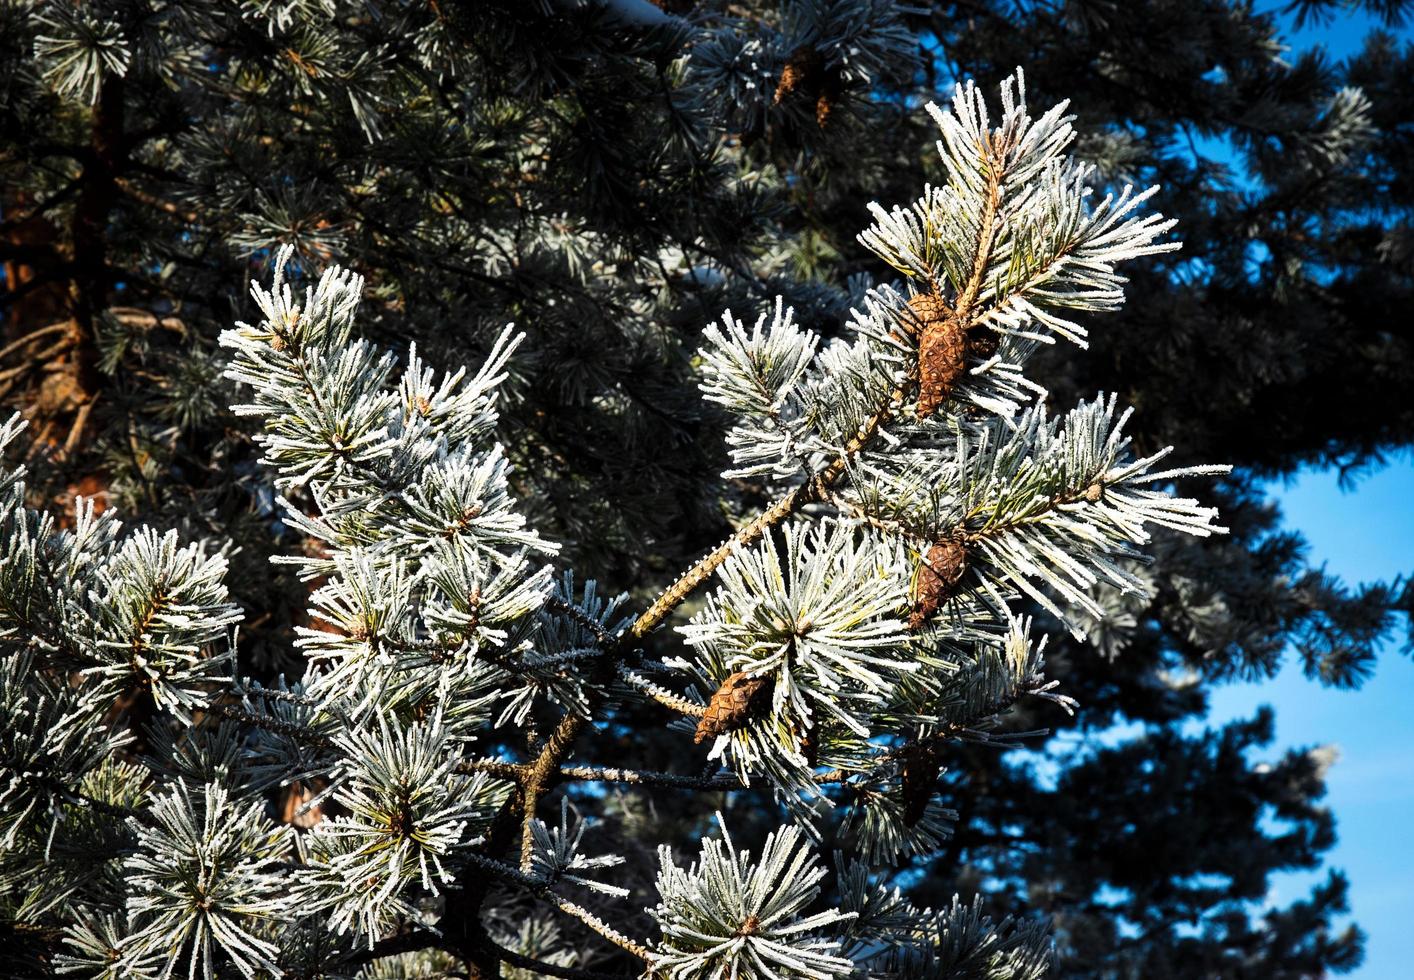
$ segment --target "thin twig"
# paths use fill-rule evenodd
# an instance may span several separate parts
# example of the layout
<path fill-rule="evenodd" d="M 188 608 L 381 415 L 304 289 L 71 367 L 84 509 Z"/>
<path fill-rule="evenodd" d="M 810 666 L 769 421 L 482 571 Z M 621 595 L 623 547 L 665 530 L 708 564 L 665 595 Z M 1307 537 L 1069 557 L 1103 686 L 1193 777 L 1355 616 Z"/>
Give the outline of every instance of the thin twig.
<path fill-rule="evenodd" d="M 611 646 L 616 642 L 617 638 L 606 631 L 599 622 L 579 608 L 556 597 L 551 596 L 545 600 L 544 607 L 550 610 L 567 616 L 592 633 L 600 646 L 605 647 Z"/>
<path fill-rule="evenodd" d="M 623 664 L 619 664 L 617 668 L 618 676 L 627 684 L 641 692 L 656 702 L 682 715 L 699 718 L 705 714 L 705 706 L 688 700 L 644 677 Z"/>
<path fill-rule="evenodd" d="M 861 506 L 835 491 L 831 491 L 827 496 L 827 502 L 853 519 L 885 533 L 899 536 L 926 543 L 926 536 L 895 521 L 884 519 L 870 513 Z"/>
<path fill-rule="evenodd" d="M 457 764 L 455 771 L 462 774 L 471 774 L 479 772 L 487 773 L 497 778 L 514 782 L 518 784 L 523 780 L 527 768 L 525 765 L 489 759 L 470 760 Z"/>
<path fill-rule="evenodd" d="M 70 320 L 63 320 L 37 329 L 10 343 L 0 350 L 0 359 L 5 357 L 41 337 L 54 333 L 68 331 L 73 327 Z"/>
<path fill-rule="evenodd" d="M 541 880 L 521 870 L 493 859 L 472 852 L 467 855 L 473 863 L 527 889 L 531 894 L 552 904 L 562 911 L 577 918 L 599 935 L 633 954 L 646 962 L 650 961 L 650 954 L 646 948 L 618 931 L 588 910 L 556 893 Z"/>
<path fill-rule="evenodd" d="M 394 935 L 381 940 L 371 947 L 360 950 L 340 961 L 341 965 L 353 967 L 367 964 L 381 958 L 431 948 L 441 948 L 442 937 L 430 931 L 415 930 Z"/>
<path fill-rule="evenodd" d="M 255 696 L 270 700 L 284 701 L 314 708 L 324 708 L 322 704 L 313 698 L 287 691 L 258 685 L 253 687 L 238 685 L 232 685 L 229 692 L 246 696 Z"/>
<path fill-rule="evenodd" d="M 77 411 L 69 432 L 62 447 L 60 455 L 66 457 L 72 454 L 80 444 L 90 416 L 98 396 L 96 394 L 84 401 Z"/>
<path fill-rule="evenodd" d="M 140 327 L 146 329 L 159 328 L 182 335 L 188 334 L 188 328 L 183 320 L 175 316 L 160 316 L 150 311 L 132 307 L 108 307 L 107 314 L 124 326 Z"/>
<path fill-rule="evenodd" d="M 735 774 L 726 773 L 705 777 L 646 770 L 621 769 L 609 767 L 567 766 L 559 768 L 559 778 L 583 781 L 624 783 L 633 785 L 658 786 L 709 791 L 716 790 L 729 790 L 749 788 Z"/>
<path fill-rule="evenodd" d="M 316 748 L 328 749 L 333 747 L 333 742 L 329 738 L 297 725 L 267 716 L 259 715 L 234 706 L 214 702 L 205 709 L 208 713 L 232 720 L 248 724 L 307 743 Z"/>
<path fill-rule="evenodd" d="M 179 218 L 188 224 L 199 224 L 199 217 L 196 212 L 183 209 L 173 202 L 167 201 L 139 188 L 130 181 L 122 177 L 116 177 L 113 182 L 123 193 L 134 200 Z"/>
<path fill-rule="evenodd" d="M 27 780 L 48 790 L 70 805 L 88 808 L 124 819 L 133 819 L 140 823 L 149 825 L 154 822 L 151 814 L 142 810 L 109 802 L 69 788 L 59 778 L 33 773 L 18 773 L 11 768 L 12 779 Z"/>

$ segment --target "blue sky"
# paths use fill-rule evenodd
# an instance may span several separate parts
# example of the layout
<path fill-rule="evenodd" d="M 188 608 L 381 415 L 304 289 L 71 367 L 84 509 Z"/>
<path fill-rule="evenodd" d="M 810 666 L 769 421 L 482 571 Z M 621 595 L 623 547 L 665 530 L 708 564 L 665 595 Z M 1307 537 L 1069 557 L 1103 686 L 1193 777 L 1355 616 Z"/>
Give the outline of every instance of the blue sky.
<path fill-rule="evenodd" d="M 1351 879 L 1352 916 L 1368 933 L 1365 964 L 1348 976 L 1364 980 L 1404 980 L 1414 975 L 1414 845 L 1409 831 L 1414 810 L 1414 660 L 1401 652 L 1398 638 L 1384 649 L 1373 677 L 1357 691 L 1330 690 L 1306 679 L 1291 662 L 1275 680 L 1258 684 L 1238 684 L 1219 688 L 1213 694 L 1209 723 L 1250 716 L 1259 704 L 1271 704 L 1276 710 L 1277 738 L 1272 757 L 1289 747 L 1335 745 L 1340 757 L 1328 774 L 1328 804 L 1337 816 L 1339 843 L 1328 856 L 1328 866 L 1343 869 Z M 1414 457 L 1406 453 L 1343 493 L 1333 472 L 1307 471 L 1291 482 L 1270 487 L 1290 526 L 1303 531 L 1311 543 L 1311 561 L 1351 583 L 1414 574 Z M 1329 23 L 1286 34 L 1293 51 L 1321 43 L 1336 59 L 1355 52 L 1374 21 L 1366 16 L 1346 14 Z M 1284 905 L 1304 896 L 1324 872 L 1279 875 L 1273 883 L 1271 901 Z M 1414 39 L 1408 27 L 1397 32 L 1406 39 Z"/>
<path fill-rule="evenodd" d="M 1350 878 L 1353 917 L 1368 933 L 1365 964 L 1349 976 L 1367 980 L 1403 980 L 1414 975 L 1414 845 L 1409 834 L 1409 816 L 1414 813 L 1414 743 L 1414 660 L 1400 652 L 1398 639 L 1384 650 L 1373 677 L 1357 691 L 1330 690 L 1306 679 L 1291 662 L 1273 682 L 1225 686 L 1214 691 L 1210 716 L 1212 723 L 1251 715 L 1259 704 L 1272 704 L 1276 710 L 1277 738 L 1272 757 L 1291 746 L 1336 745 L 1340 757 L 1328 773 L 1328 804 L 1337 815 L 1339 842 L 1327 858 L 1329 866 L 1343 869 Z M 1406 455 L 1342 493 L 1334 472 L 1305 472 L 1289 485 L 1272 487 L 1289 525 L 1303 530 L 1311 544 L 1311 560 L 1350 583 L 1390 578 L 1414 572 L 1414 462 Z M 1273 884 L 1271 900 L 1284 905 L 1303 896 L 1324 873 L 1279 875 Z"/>

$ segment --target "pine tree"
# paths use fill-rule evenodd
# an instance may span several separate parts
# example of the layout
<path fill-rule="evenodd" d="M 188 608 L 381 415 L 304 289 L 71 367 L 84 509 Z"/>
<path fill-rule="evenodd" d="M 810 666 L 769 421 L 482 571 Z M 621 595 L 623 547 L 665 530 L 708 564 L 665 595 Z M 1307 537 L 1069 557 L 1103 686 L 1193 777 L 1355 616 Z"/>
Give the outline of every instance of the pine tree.
<path fill-rule="evenodd" d="M 1080 634 L 1095 582 L 1141 592 L 1145 583 L 1126 568 L 1155 527 L 1208 536 L 1217 512 L 1163 490 L 1172 480 L 1225 467 L 1158 468 L 1167 451 L 1135 457 L 1113 398 L 1101 397 L 1054 418 L 1022 366 L 1041 344 L 1084 338 L 1073 314 L 1117 309 L 1124 297 L 1117 262 L 1178 247 L 1162 238 L 1174 223 L 1142 210 L 1150 191 L 1093 198 L 1090 166 L 1065 155 L 1075 135 L 1063 104 L 1032 118 L 1020 73 L 1003 84 L 995 126 L 979 88 L 959 85 L 949 112 L 931 105 L 947 179 L 908 208 L 881 209 L 860 239 L 906 278 L 867 290 L 845 337 L 825 344 L 780 302 L 749 331 L 728 312 L 700 350 L 703 394 L 732 414 L 730 477 L 762 478 L 774 499 L 636 616 L 549 564 L 557 550 L 520 513 L 497 428 L 496 397 L 521 338 L 505 330 L 477 370 L 438 374 L 412 349 L 404 363 L 352 332 L 366 288 L 360 276 L 333 266 L 298 298 L 287 277 L 295 249 L 280 247 L 271 285 L 252 284 L 260 321 L 223 332 L 228 376 L 250 394 L 234 411 L 261 420 L 257 438 L 281 520 L 318 546 L 279 558 L 310 583 L 311 626 L 298 628 L 304 675 L 271 687 L 243 673 L 223 557 L 210 545 L 144 527 L 125 535 L 113 512 L 82 507 L 70 529 L 26 505 L 21 469 L 7 477 L 4 560 L 6 767 L 4 880 L 15 923 L 39 939 L 38 961 L 66 973 L 101 975 L 339 974 L 361 966 L 413 976 L 447 971 L 449 954 L 485 976 L 511 966 L 580 976 L 511 948 L 482 919 L 490 882 L 571 917 L 660 977 L 1040 977 L 1051 959 L 1044 925 L 989 921 L 975 902 L 920 909 L 877 877 L 899 857 L 937 851 L 953 816 L 936 803 L 939 749 L 949 741 L 1006 742 L 994 726 L 1019 699 L 1071 704 L 1043 674 L 1043 646 L 1011 604 L 1027 596 Z M 657 784 L 701 793 L 760 784 L 789 816 L 752 857 L 723 830 L 684 871 L 671 845 L 660 848 L 653 936 L 631 936 L 610 911 L 633 892 L 606 877 L 623 856 L 581 851 L 586 828 L 563 796 L 556 830 L 540 819 L 546 796 L 564 782 Z M 704 775 L 571 765 L 575 744 L 635 699 L 668 708 L 680 737 L 712 742 Z M 685 656 L 656 661 L 653 634 L 692 593 L 711 585 L 708 599 L 684 625 Z M 307 829 L 270 820 L 277 792 L 305 785 Z M 837 853 L 829 902 L 816 844 L 827 821 L 853 846 Z M 545 737 L 535 734 L 536 709 L 552 705 L 560 719 Z M 127 728 L 110 722 L 125 700 Z"/>
<path fill-rule="evenodd" d="M 1310 563 L 1305 545 L 1264 498 L 1261 481 L 1313 464 L 1356 474 L 1410 443 L 1414 427 L 1396 378 L 1408 378 L 1414 346 L 1399 313 L 1414 288 L 1405 248 L 1411 213 L 1407 135 L 1396 120 L 1407 114 L 1409 45 L 1390 35 L 1374 35 L 1350 62 L 1335 65 L 1319 51 L 1282 51 L 1279 20 L 1238 4 L 1157 3 L 1039 5 L 974 4 L 935 13 L 930 23 L 951 72 L 988 78 L 1022 58 L 1051 97 L 1073 96 L 1083 150 L 1109 178 L 1162 183 L 1158 206 L 1181 219 L 1185 250 L 1138 266 L 1115 327 L 1097 330 L 1082 357 L 1063 345 L 1045 353 L 1035 375 L 1067 399 L 1107 388 L 1137 407 L 1140 446 L 1179 445 L 1179 461 L 1219 459 L 1237 464 L 1236 473 L 1203 492 L 1220 505 L 1231 535 L 1197 542 L 1159 540 L 1152 603 L 1104 597 L 1107 614 L 1083 645 L 1058 636 L 1049 657 L 1081 705 L 1073 728 L 1080 734 L 1122 719 L 1147 728 L 1122 746 L 1053 747 L 1046 760 L 1066 774 L 1054 783 L 1039 777 L 1024 756 L 977 752 L 950 758 L 952 797 L 962 814 L 952 846 L 930 869 L 928 896 L 986 879 L 998 912 L 1043 907 L 1057 918 L 1060 975 L 1309 977 L 1359 964 L 1360 932 L 1335 920 L 1346 909 L 1346 879 L 1337 870 L 1287 909 L 1264 906 L 1273 869 L 1314 869 L 1336 836 L 1321 779 L 1334 754 L 1320 744 L 1255 764 L 1274 732 L 1270 714 L 1197 735 L 1208 684 L 1272 675 L 1285 659 L 1324 685 L 1357 686 L 1414 595 L 1398 582 L 1349 587 Z M 917 174 L 916 169 L 882 165 L 835 169 L 833 214 L 850 214 L 861 190 L 852 173 Z M 868 144 L 883 160 L 916 160 L 923 139 L 904 135 L 896 148 Z M 1072 727 L 1055 711 L 1019 719 L 1023 726 Z M 1406 4 L 1368 4 L 1397 24 Z M 836 236 L 845 269 L 859 255 Z M 809 226 L 829 230 L 836 218 L 819 213 Z M 1280 830 L 1262 831 L 1259 823 L 1280 814 Z M 1316 744 L 1336 733 L 1310 732 L 1302 738 Z"/>
<path fill-rule="evenodd" d="M 1263 773 L 1243 753 L 1270 738 L 1270 719 L 1180 740 L 1176 727 L 1202 712 L 1206 683 L 1273 671 L 1289 642 L 1324 681 L 1358 684 L 1400 598 L 1397 585 L 1350 591 L 1308 564 L 1253 482 L 1312 461 L 1356 468 L 1410 441 L 1409 342 L 1394 313 L 1408 305 L 1408 51 L 1381 37 L 1348 66 L 1282 52 L 1273 17 L 1221 2 L 938 5 L 930 11 L 883 2 L 670 4 L 668 17 L 637 3 L 245 4 L 16 2 L 0 6 L 0 132 L 7 328 L 0 387 L 31 418 L 30 498 L 73 529 L 76 491 L 184 541 L 219 541 L 232 601 L 241 608 L 240 662 L 268 691 L 304 671 L 291 629 L 314 626 L 295 564 L 270 565 L 270 555 L 328 555 L 304 529 L 284 522 L 241 422 L 215 338 L 243 308 L 244 280 L 270 277 L 268 242 L 294 242 L 303 271 L 342 261 L 368 276 L 357 331 L 408 360 L 410 340 L 434 364 L 482 363 L 510 320 L 527 334 L 501 386 L 499 433 L 527 521 L 561 546 L 559 562 L 595 573 L 606 597 L 629 589 L 639 609 L 748 510 L 770 504 L 761 477 L 719 481 L 722 416 L 696 393 L 698 332 L 726 307 L 753 317 L 782 294 L 803 327 L 831 338 L 871 281 L 899 274 L 854 238 L 870 200 L 904 202 L 942 174 L 922 105 L 964 75 L 992 80 L 1024 63 L 1043 104 L 1074 95 L 1079 155 L 1096 163 L 1099 186 L 1159 183 L 1163 211 L 1181 217 L 1186 249 L 1131 264 L 1130 305 L 1096 326 L 1083 357 L 1065 343 L 1040 352 L 1028 370 L 1065 406 L 1110 389 L 1141 410 L 1127 425 L 1142 453 L 1175 443 L 1180 463 L 1216 459 L 1238 463 L 1236 475 L 1203 488 L 1234 533 L 1198 541 L 1157 533 L 1154 566 L 1130 567 L 1155 598 L 1095 587 L 1086 643 L 1073 642 L 1038 606 L 1051 663 L 1080 702 L 1074 721 L 1045 701 L 1013 707 L 1015 727 L 1092 730 L 1122 716 L 1151 726 L 1148 741 L 1057 760 L 1074 782 L 1053 787 L 1019 764 L 1042 740 L 1011 752 L 954 745 L 906 767 L 914 774 L 944 765 L 945 803 L 962 812 L 928 877 L 904 876 L 915 904 L 943 907 L 986 877 L 993 919 L 1028 909 L 1055 917 L 1061 973 L 1305 976 L 1358 959 L 1358 933 L 1330 931 L 1344 900 L 1342 880 L 1252 926 L 1271 870 L 1315 865 L 1334 837 L 1320 798 L 1325 752 L 1297 753 Z M 704 825 L 693 796 L 575 795 L 638 867 L 662 840 L 694 853 Z M 680 766 L 678 736 L 655 737 L 669 708 L 619 701 L 614 726 L 577 745 L 584 764 Z M 566 965 L 590 952 L 564 923 L 522 916 L 504 890 L 488 911 L 501 935 Z M 720 800 L 736 839 L 757 847 L 771 825 L 769 790 L 751 790 Z M 110 720 L 147 753 L 148 702 L 123 698 Z M 1190 137 L 1224 138 L 1247 172 L 1193 159 Z M 1223 835 L 1194 834 L 1188 799 L 1219 798 L 1207 818 Z M 1092 854 L 1126 812 L 1124 860 Z M 280 820 L 325 786 L 300 784 L 280 797 Z M 556 711 L 530 696 L 526 727 L 542 732 Z M 1149 782 L 1122 775 L 1133 757 L 1158 768 Z M 946 576 L 923 564 L 916 585 L 938 593 Z M 1268 832 L 1262 808 L 1290 820 L 1291 833 Z M 659 631 L 665 657 L 697 658 Z M 1327 16 L 1333 4 L 1302 3 L 1302 16 Z M 1406 4 L 1368 4 L 1395 18 Z"/>

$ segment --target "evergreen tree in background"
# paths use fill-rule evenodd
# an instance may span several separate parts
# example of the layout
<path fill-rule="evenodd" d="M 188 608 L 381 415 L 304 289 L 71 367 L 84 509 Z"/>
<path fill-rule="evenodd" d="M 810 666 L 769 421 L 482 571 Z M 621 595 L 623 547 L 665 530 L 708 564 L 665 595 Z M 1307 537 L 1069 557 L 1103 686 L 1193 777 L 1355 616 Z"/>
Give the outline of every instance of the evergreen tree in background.
<path fill-rule="evenodd" d="M 1162 183 L 1158 206 L 1181 219 L 1185 250 L 1130 266 L 1129 306 L 1097 326 L 1083 355 L 1063 344 L 1037 355 L 1028 372 L 1066 406 L 1108 389 L 1139 409 L 1127 427 L 1141 455 L 1174 443 L 1181 461 L 1230 460 L 1238 471 L 1207 489 L 1234 533 L 1222 539 L 1155 538 L 1155 565 L 1133 568 L 1151 599 L 1099 585 L 1053 611 L 1085 622 L 1090 640 L 1072 643 L 1047 619 L 1047 661 L 1081 705 L 1074 721 L 1050 705 L 1020 706 L 1007 727 L 1094 730 L 1121 718 L 1145 722 L 1148 735 L 1107 749 L 1069 751 L 1034 737 L 1020 750 L 945 748 L 942 802 L 961 814 L 926 875 L 901 876 L 916 904 L 938 907 L 985 884 L 995 918 L 1024 909 L 1053 916 L 1060 974 L 1309 976 L 1359 960 L 1359 934 L 1330 926 L 1345 900 L 1338 876 L 1305 903 L 1258 913 L 1272 870 L 1315 866 L 1335 838 L 1321 798 L 1321 749 L 1258 768 L 1243 753 L 1271 739 L 1269 717 L 1197 737 L 1180 731 L 1202 713 L 1206 683 L 1271 673 L 1290 644 L 1323 682 L 1358 684 L 1401 599 L 1394 584 L 1350 592 L 1310 567 L 1254 482 L 1313 462 L 1357 469 L 1410 442 L 1409 338 L 1397 315 L 1410 298 L 1408 50 L 1378 36 L 1347 66 L 1282 51 L 1273 18 L 1224 3 L 953 4 L 927 8 L 860 1 L 790 5 L 639 4 L 11 3 L 3 7 L 3 248 L 8 284 L 1 389 L 30 418 L 30 497 L 81 527 L 70 497 L 93 493 L 133 521 L 227 544 L 225 584 L 243 615 L 240 670 L 267 685 L 304 671 L 294 631 L 330 621 L 305 618 L 310 585 L 272 555 L 329 560 L 316 529 L 282 519 L 246 423 L 233 419 L 217 336 L 234 318 L 256 319 L 243 283 L 269 277 L 269 242 L 293 243 L 299 270 L 343 262 L 367 276 L 356 333 L 441 366 L 487 361 L 509 321 L 527 334 L 500 387 L 498 435 L 527 524 L 561 546 L 558 561 L 645 606 L 692 561 L 773 500 L 767 472 L 721 481 L 724 421 L 697 392 L 700 329 L 730 307 L 749 322 L 783 295 L 799 326 L 833 337 L 872 284 L 903 275 L 854 238 L 873 200 L 902 204 L 945 179 L 921 105 L 966 76 L 990 84 L 1026 64 L 1035 106 L 1073 98 L 1080 156 L 1097 164 L 1096 187 Z M 695 855 L 703 831 L 701 797 L 624 790 L 572 798 L 641 874 L 661 841 Z M 631 700 L 576 751 L 581 762 L 682 770 L 680 736 L 660 735 L 665 709 Z M 576 930 L 490 902 L 520 948 L 567 960 L 591 950 Z M 771 794 L 738 791 L 720 801 L 738 842 L 759 853 Z M 110 723 L 138 740 L 121 751 L 143 757 L 152 705 L 117 698 Z M 520 719 L 534 733 L 556 724 L 550 680 Z M 1306 3 L 1301 17 L 1338 15 L 1338 4 Z M 671 657 L 672 633 L 657 633 L 653 656 Z M 1042 751 L 1060 776 L 1035 771 Z M 1369 5 L 1394 19 L 1405 4 Z"/>

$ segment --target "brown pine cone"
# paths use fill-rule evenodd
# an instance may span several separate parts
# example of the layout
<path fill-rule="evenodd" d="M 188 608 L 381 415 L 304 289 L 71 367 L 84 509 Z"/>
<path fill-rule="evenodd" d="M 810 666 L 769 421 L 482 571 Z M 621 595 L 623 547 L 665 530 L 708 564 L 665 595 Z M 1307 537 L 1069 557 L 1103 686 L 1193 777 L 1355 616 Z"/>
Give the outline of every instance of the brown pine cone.
<path fill-rule="evenodd" d="M 778 104 L 785 98 L 798 89 L 808 92 L 813 92 L 818 88 L 820 76 L 823 70 L 823 64 L 820 56 L 813 45 L 806 44 L 791 53 L 784 68 L 773 97 L 773 104 Z"/>
<path fill-rule="evenodd" d="M 941 321 L 935 321 L 926 328 L 919 342 L 919 389 L 916 412 L 918 418 L 928 418 L 950 397 L 954 385 L 966 368 L 966 338 L 959 322 L 954 318 Z"/>
<path fill-rule="evenodd" d="M 836 66 L 825 70 L 816 99 L 816 121 L 819 128 L 823 129 L 830 118 L 835 106 L 841 99 L 844 89 L 840 66 Z"/>
<path fill-rule="evenodd" d="M 744 726 L 769 702 L 769 696 L 774 684 L 773 678 L 769 676 L 754 677 L 740 671 L 729 675 L 713 695 L 696 729 L 694 741 L 698 743 Z"/>
<path fill-rule="evenodd" d="M 930 325 L 943 323 L 951 314 L 951 309 L 942 296 L 935 292 L 918 293 L 911 297 L 907 304 L 912 315 L 906 322 L 914 336 L 921 336 L 929 329 Z"/>
<path fill-rule="evenodd" d="M 909 618 L 910 629 L 916 631 L 922 628 L 942 604 L 952 597 L 967 568 L 967 545 L 958 538 L 953 537 L 940 540 L 932 545 L 919 565 L 915 588 L 914 605 Z"/>
<path fill-rule="evenodd" d="M 787 60 L 773 97 L 773 105 L 778 105 L 786 98 L 797 92 L 815 103 L 816 124 L 822 128 L 826 125 L 836 104 L 843 93 L 843 81 L 840 66 L 826 67 L 823 59 L 813 45 L 806 44 L 796 49 Z"/>
<path fill-rule="evenodd" d="M 918 418 L 928 418 L 950 396 L 953 385 L 965 369 L 968 341 L 963 325 L 940 295 L 931 292 L 914 295 L 908 304 L 916 320 L 919 340 L 919 392 L 916 410 Z"/>

